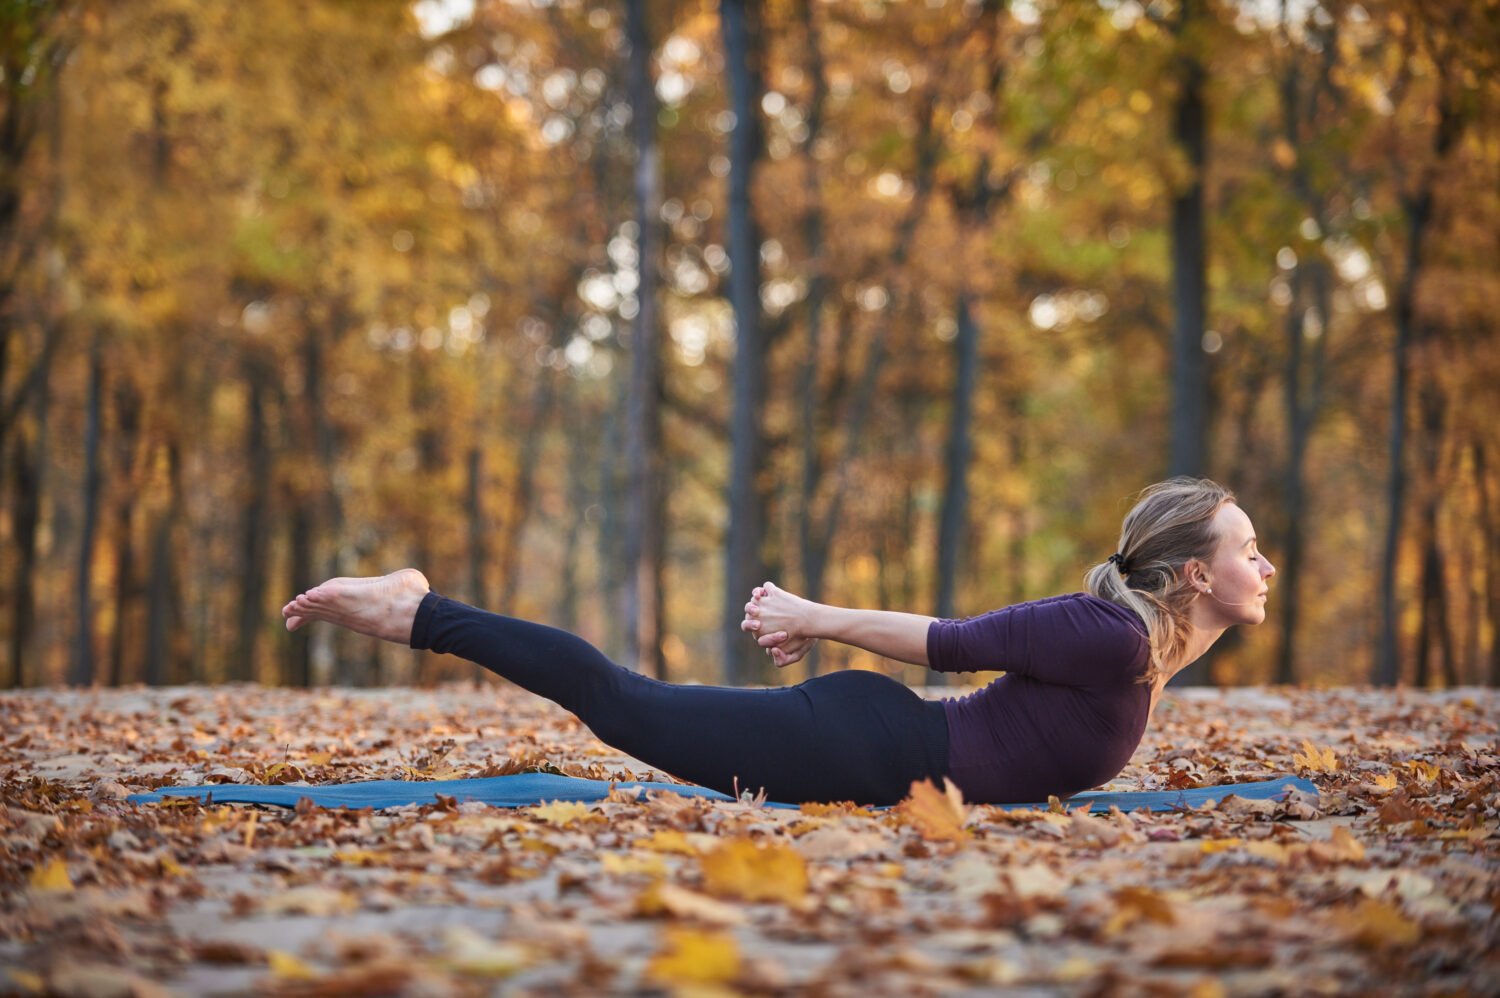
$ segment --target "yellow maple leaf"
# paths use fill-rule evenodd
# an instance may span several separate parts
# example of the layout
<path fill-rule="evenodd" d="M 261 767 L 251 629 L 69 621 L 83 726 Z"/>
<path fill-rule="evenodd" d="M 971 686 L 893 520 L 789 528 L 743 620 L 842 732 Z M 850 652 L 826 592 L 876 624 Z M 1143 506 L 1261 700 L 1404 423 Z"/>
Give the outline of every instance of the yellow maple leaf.
<path fill-rule="evenodd" d="M 930 780 L 914 781 L 911 786 L 910 795 L 898 805 L 898 811 L 925 838 L 960 842 L 968 834 L 964 826 L 969 812 L 963 802 L 961 793 L 952 781 L 944 777 L 944 789 L 940 791 Z"/>
<path fill-rule="evenodd" d="M 1441 773 L 1439 767 L 1427 762 L 1419 760 L 1408 760 L 1407 765 L 1413 774 L 1425 782 L 1435 782 Z"/>
<path fill-rule="evenodd" d="M 772 901 L 793 902 L 799 900 L 807 893 L 808 882 L 805 859 L 793 846 L 774 842 L 762 845 L 747 837 L 729 839 L 720 848 L 704 853 L 700 858 L 704 886 L 710 893 L 752 901 Z"/>
<path fill-rule="evenodd" d="M 648 977 L 667 984 L 721 984 L 737 978 L 741 970 L 741 958 L 735 938 L 727 933 L 674 927 L 665 930 L 665 946 L 649 962 L 646 972 Z"/>
<path fill-rule="evenodd" d="M 1299 768 L 1315 772 L 1325 772 L 1332 773 L 1338 770 L 1339 764 L 1336 756 L 1332 749 L 1319 749 L 1310 740 L 1304 739 L 1302 744 L 1303 754 L 1293 753 L 1293 764 Z"/>
<path fill-rule="evenodd" d="M 33 870 L 30 876 L 30 883 L 33 889 L 39 892 L 62 892 L 74 890 L 74 886 L 64 861 L 61 857 L 54 857 L 44 865 Z"/>
<path fill-rule="evenodd" d="M 318 970 L 305 961 L 290 953 L 274 949 L 267 952 L 267 961 L 269 969 L 277 977 L 295 980 L 313 980 L 321 976 Z"/>
<path fill-rule="evenodd" d="M 1394 772 L 1377 776 L 1372 780 L 1373 785 L 1381 789 L 1388 790 L 1395 790 L 1398 786 L 1398 779 Z"/>
<path fill-rule="evenodd" d="M 542 821 L 562 827 L 587 816 L 591 813 L 588 805 L 580 802 L 557 800 L 550 803 L 533 806 L 529 810 L 532 815 Z"/>

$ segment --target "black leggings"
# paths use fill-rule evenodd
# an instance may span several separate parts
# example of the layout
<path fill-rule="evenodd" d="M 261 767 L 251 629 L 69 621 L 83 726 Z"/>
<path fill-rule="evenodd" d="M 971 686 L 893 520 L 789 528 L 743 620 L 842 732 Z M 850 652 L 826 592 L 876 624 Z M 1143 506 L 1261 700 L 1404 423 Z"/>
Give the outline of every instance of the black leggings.
<path fill-rule="evenodd" d="M 930 778 L 938 782 L 947 772 L 948 730 L 941 703 L 924 700 L 901 683 L 876 672 L 846 671 L 820 676 L 789 688 L 753 689 L 676 685 L 646 677 L 618 666 L 583 639 L 563 630 L 489 613 L 429 592 L 420 603 L 412 628 L 411 647 L 464 657 L 573 712 L 603 742 L 675 777 L 729 794 L 763 791 L 777 802 L 844 801 L 875 805 L 894 804 L 907 795 L 912 781 Z"/>

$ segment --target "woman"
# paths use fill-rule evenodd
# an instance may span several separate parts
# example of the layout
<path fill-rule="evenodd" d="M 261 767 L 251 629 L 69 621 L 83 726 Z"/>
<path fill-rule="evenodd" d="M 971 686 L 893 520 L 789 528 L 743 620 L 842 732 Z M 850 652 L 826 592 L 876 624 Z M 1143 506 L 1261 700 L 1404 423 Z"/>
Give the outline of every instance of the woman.
<path fill-rule="evenodd" d="M 619 668 L 584 640 L 564 631 L 479 610 L 433 594 L 421 573 L 410 568 L 375 579 L 333 579 L 297 597 L 282 609 L 288 630 L 319 619 L 392 641 L 465 657 L 572 711 L 605 743 L 676 777 L 731 794 L 764 791 L 771 801 L 851 800 L 865 804 L 893 804 L 906 795 L 913 780 L 951 778 L 970 802 L 1007 803 L 1069 796 L 1114 778 L 1128 762 L 1167 680 L 1206 651 L 1231 625 L 1261 623 L 1272 565 L 1258 552 L 1252 524 L 1228 491 L 1207 480 L 1177 478 L 1145 489 L 1125 519 L 1117 552 L 1087 573 L 1084 592 L 1020 604 L 961 621 L 894 612 L 847 609 L 810 602 L 768 583 L 753 590 L 742 624 L 781 668 L 799 660 L 820 637 L 846 643 L 892 659 L 944 671 L 1005 671 L 1005 675 L 967 697 L 929 702 L 884 674 L 844 670 L 790 687 L 758 690 L 672 685 Z"/>

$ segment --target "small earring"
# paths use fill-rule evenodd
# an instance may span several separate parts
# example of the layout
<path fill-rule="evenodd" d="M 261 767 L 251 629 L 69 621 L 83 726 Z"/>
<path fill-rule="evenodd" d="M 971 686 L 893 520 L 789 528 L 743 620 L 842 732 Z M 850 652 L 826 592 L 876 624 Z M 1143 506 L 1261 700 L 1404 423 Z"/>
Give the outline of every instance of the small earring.
<path fill-rule="evenodd" d="M 1207 587 L 1205 590 L 1206 594 L 1211 595 L 1213 591 L 1211 587 Z"/>

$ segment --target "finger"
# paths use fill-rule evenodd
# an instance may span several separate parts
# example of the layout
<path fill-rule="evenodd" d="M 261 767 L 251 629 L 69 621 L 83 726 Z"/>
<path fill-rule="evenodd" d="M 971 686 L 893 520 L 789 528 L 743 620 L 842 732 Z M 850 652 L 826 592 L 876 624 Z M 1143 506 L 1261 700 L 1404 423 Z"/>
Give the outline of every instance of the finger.
<path fill-rule="evenodd" d="M 741 622 L 741 631 L 752 631 L 759 630 L 761 625 L 759 621 L 748 619 Z"/>
<path fill-rule="evenodd" d="M 763 647 L 771 648 L 782 645 L 787 639 L 789 635 L 784 632 L 774 632 L 770 634 L 760 635 L 757 639 L 757 643 Z"/>

